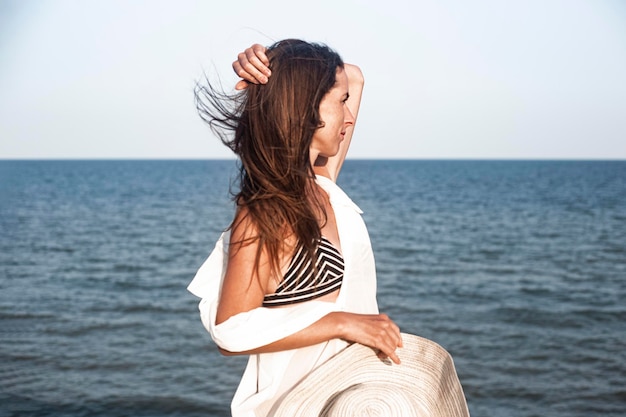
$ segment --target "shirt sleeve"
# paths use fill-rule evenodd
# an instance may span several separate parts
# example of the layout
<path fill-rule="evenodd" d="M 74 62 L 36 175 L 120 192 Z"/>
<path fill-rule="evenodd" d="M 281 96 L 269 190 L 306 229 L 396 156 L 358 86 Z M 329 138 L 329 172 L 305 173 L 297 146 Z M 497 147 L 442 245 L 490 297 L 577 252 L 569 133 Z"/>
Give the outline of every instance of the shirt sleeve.
<path fill-rule="evenodd" d="M 217 325 L 216 319 L 220 288 L 225 273 L 227 256 L 227 234 L 222 234 L 211 254 L 203 264 L 188 287 L 189 291 L 202 299 L 199 304 L 200 315 L 203 324 L 217 345 L 230 352 L 240 352 L 258 348 L 282 339 L 308 327 L 329 313 L 338 310 L 336 303 L 320 301 L 312 301 L 291 306 L 276 308 L 259 307 L 249 311 L 240 313 Z"/>
<path fill-rule="evenodd" d="M 227 351 L 236 352 L 243 352 L 264 346 L 282 339 L 303 330 L 331 312 L 336 310 L 334 303 L 318 301 L 313 301 L 283 308 L 271 308 L 261 307 L 238 314 L 219 324 L 215 324 L 217 302 L 203 298 L 199 306 L 203 325 L 207 328 L 216 344 Z"/>

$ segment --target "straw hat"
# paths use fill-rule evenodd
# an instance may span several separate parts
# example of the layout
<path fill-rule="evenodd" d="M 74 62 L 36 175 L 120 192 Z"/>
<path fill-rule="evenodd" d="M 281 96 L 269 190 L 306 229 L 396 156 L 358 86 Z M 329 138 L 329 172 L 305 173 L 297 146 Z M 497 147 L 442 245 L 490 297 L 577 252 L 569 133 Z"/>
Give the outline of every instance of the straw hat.
<path fill-rule="evenodd" d="M 464 395 L 451 357 L 447 351 L 434 342 L 420 337 L 402 333 L 404 348 L 399 348 L 397 353 L 402 363 L 398 365 L 379 359 L 373 349 L 357 344 L 353 344 L 313 371 L 289 392 L 276 408 L 273 417 L 414 417 L 470 417 Z"/>

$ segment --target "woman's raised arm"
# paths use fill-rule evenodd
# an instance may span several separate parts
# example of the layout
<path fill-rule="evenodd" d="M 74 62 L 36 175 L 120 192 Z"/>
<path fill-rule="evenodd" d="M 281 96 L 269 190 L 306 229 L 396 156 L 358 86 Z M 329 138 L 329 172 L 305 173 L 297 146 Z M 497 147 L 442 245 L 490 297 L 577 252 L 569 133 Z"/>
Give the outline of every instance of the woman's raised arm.
<path fill-rule="evenodd" d="M 339 151 L 335 156 L 327 158 L 325 162 L 325 166 L 331 180 L 336 182 L 340 171 L 347 154 L 351 141 L 358 116 L 361 100 L 364 83 L 364 78 L 359 67 L 351 64 L 344 64 L 344 69 L 348 78 L 348 85 L 349 97 L 346 103 L 347 108 L 352 114 L 354 118 L 354 123 L 347 128 L 344 138 L 340 146 Z"/>

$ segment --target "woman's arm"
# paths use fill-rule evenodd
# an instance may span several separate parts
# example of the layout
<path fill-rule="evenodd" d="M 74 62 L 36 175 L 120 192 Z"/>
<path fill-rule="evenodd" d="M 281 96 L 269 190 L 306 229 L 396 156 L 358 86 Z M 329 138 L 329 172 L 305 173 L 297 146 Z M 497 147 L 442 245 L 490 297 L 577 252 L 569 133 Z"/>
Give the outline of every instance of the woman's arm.
<path fill-rule="evenodd" d="M 346 133 L 342 142 L 338 153 L 334 156 L 328 158 L 325 162 L 325 166 L 331 180 L 336 182 L 340 171 L 347 154 L 351 141 L 358 116 L 361 100 L 364 83 L 364 78 L 359 67 L 351 64 L 344 64 L 344 69 L 348 78 L 349 90 L 349 97 L 346 103 L 347 107 L 354 117 L 355 122 L 346 129 Z"/>
<path fill-rule="evenodd" d="M 388 357 L 394 362 L 399 364 L 400 360 L 395 352 L 397 347 L 402 347 L 402 341 L 399 328 L 386 314 L 374 314 L 370 315 L 341 312 L 332 312 L 306 328 L 285 338 L 264 346 L 252 350 L 240 352 L 232 352 L 219 348 L 221 353 L 228 356 L 233 355 L 268 353 L 293 349 L 309 346 L 325 342 L 332 339 L 341 339 L 351 342 L 356 342 L 372 348 L 380 352 L 380 357 Z"/>
<path fill-rule="evenodd" d="M 261 306 L 265 295 L 268 291 L 268 287 L 270 283 L 271 271 L 267 253 L 261 253 L 257 268 L 256 264 L 257 253 L 259 242 L 256 238 L 257 232 L 256 228 L 250 220 L 246 208 L 240 208 L 237 213 L 231 232 L 228 250 L 228 258 L 226 272 L 222 282 L 215 324 L 220 324 L 236 314 L 249 311 Z"/>

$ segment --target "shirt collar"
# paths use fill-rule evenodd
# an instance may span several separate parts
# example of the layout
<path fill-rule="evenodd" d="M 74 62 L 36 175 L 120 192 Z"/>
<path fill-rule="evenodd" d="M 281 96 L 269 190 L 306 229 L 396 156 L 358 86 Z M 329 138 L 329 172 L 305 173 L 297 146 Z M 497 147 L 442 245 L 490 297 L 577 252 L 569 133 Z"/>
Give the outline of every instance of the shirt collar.
<path fill-rule="evenodd" d="M 333 206 L 339 205 L 351 207 L 360 214 L 364 213 L 337 184 L 328 178 L 320 175 L 316 175 L 316 180 L 319 185 L 328 193 L 330 201 Z"/>

